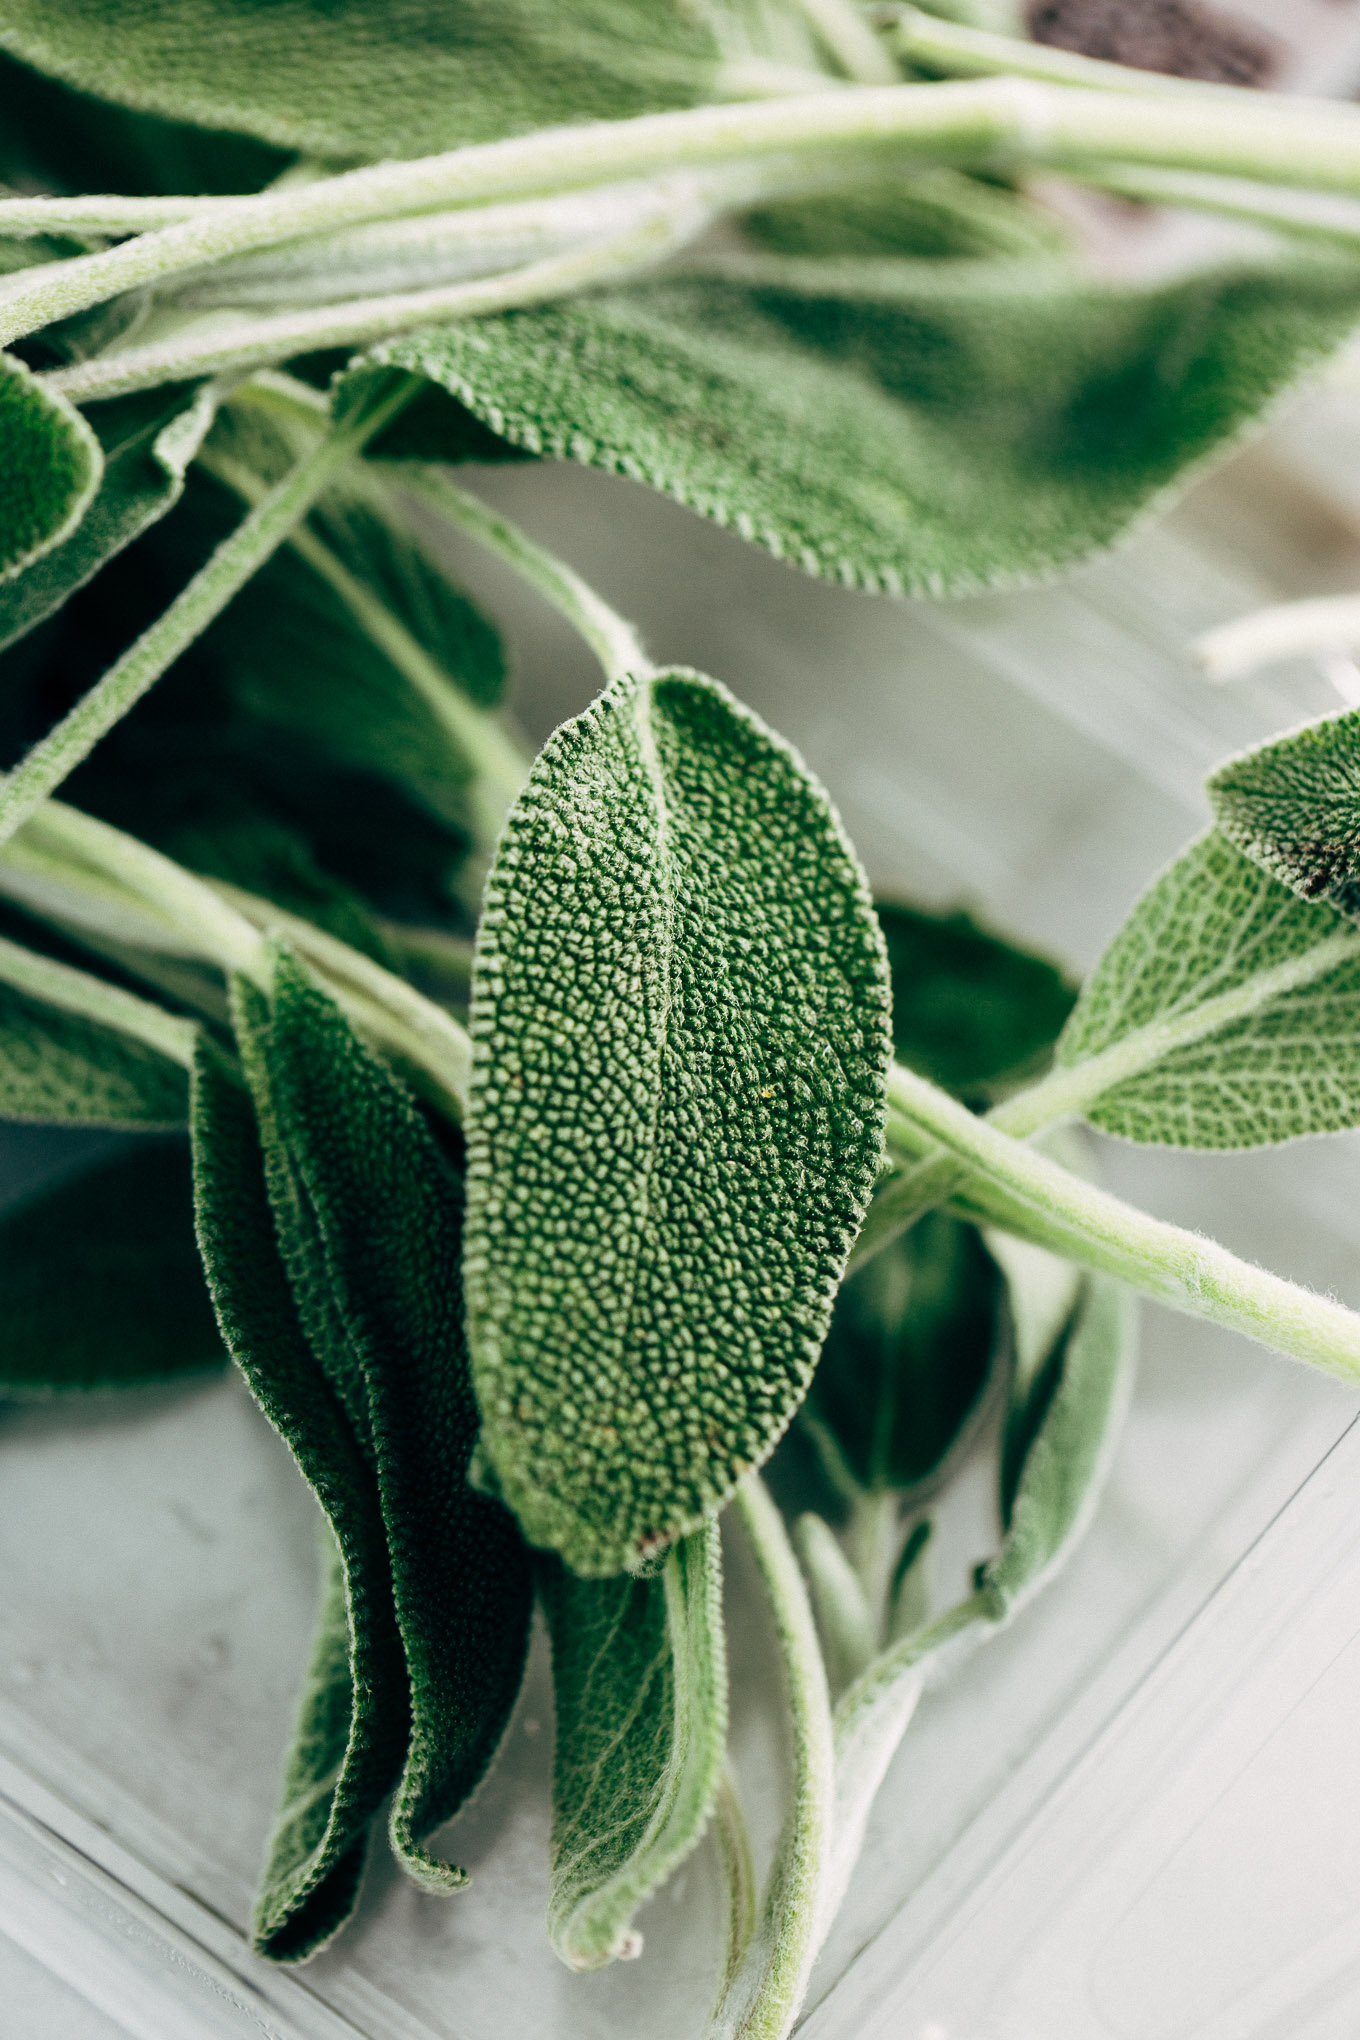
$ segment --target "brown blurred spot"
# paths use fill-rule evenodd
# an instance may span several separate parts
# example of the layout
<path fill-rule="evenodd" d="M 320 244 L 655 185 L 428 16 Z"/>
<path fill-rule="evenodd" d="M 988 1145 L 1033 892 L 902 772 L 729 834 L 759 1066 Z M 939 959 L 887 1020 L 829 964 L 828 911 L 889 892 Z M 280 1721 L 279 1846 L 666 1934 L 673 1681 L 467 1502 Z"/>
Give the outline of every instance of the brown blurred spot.
<path fill-rule="evenodd" d="M 1278 61 L 1278 50 L 1266 36 L 1247 24 L 1230 19 L 1191 0 L 1030 0 L 1025 17 L 1034 40 L 1092 57 L 1152 71 L 1211 82 L 1257 87 L 1267 85 Z"/>

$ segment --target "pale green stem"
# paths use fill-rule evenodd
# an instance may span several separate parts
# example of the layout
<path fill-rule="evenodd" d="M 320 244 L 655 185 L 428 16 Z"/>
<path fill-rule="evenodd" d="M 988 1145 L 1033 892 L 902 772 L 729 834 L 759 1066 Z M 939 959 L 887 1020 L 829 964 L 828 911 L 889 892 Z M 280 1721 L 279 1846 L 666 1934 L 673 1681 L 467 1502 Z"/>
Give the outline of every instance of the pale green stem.
<path fill-rule="evenodd" d="M 852 1510 L 845 1532 L 848 1557 L 861 1586 L 876 1632 L 881 1634 L 886 1618 L 887 1600 L 898 1548 L 901 1514 L 899 1498 L 892 1490 L 863 1491 Z"/>
<path fill-rule="evenodd" d="M 1307 599 L 1266 607 L 1202 634 L 1190 645 L 1191 654 L 1210 680 L 1219 682 L 1237 679 L 1272 661 L 1360 644 L 1360 594 Z"/>
<path fill-rule="evenodd" d="M 1124 165 L 1087 163 L 1068 165 L 1064 174 L 1087 186 L 1141 202 L 1195 210 L 1233 218 L 1291 236 L 1352 246 L 1360 240 L 1360 203 L 1349 196 L 1275 188 L 1249 179 Z"/>
<path fill-rule="evenodd" d="M 337 938 L 269 902 L 220 881 L 212 887 L 242 919 L 260 931 L 279 934 L 307 960 L 354 1015 L 363 1030 L 393 1052 L 409 1070 L 418 1073 L 420 1087 L 457 1123 L 466 1116 L 473 1050 L 466 1030 L 448 1013 L 402 979 Z"/>
<path fill-rule="evenodd" d="M 0 938 L 0 981 L 46 1005 L 104 1026 L 141 1043 L 187 1069 L 192 1066 L 197 1027 L 193 1021 L 169 1014 L 161 1008 L 89 974 Z"/>
<path fill-rule="evenodd" d="M 0 294 L 0 345 L 109 298 L 245 251 L 353 223 L 657 174 L 821 153 L 835 160 L 849 151 L 895 150 L 901 157 L 950 162 L 1066 165 L 1095 159 L 1211 171 L 1327 190 L 1360 192 L 1360 112 L 1353 107 L 1233 91 L 1174 90 L 1162 78 L 1134 92 L 1069 88 L 1015 75 L 932 85 L 845 86 L 763 102 L 709 106 L 515 137 L 413 161 L 380 164 L 295 188 L 269 191 L 147 234 L 97 254 L 35 268 Z"/>
<path fill-rule="evenodd" d="M 861 85 L 879 86 L 901 82 L 899 70 L 858 5 L 858 0 L 798 0 L 799 6 L 824 48 L 847 78 Z"/>
<path fill-rule="evenodd" d="M 652 670 L 635 632 L 581 577 L 479 498 L 458 486 L 439 468 L 403 462 L 387 470 L 391 485 L 431 507 L 449 522 L 495 554 L 534 587 L 584 638 L 609 678 Z M 371 465 L 383 473 L 381 462 Z"/>
<path fill-rule="evenodd" d="M 300 524 L 289 533 L 290 546 L 328 584 L 370 640 L 408 682 L 475 771 L 468 795 L 478 840 L 489 845 L 496 841 L 506 812 L 520 790 L 529 771 L 529 762 L 501 723 L 471 700 L 384 602 L 344 566 L 343 562 L 307 526 Z M 265 484 L 245 465 L 220 455 L 207 455 L 201 463 L 246 500 L 263 500 Z"/>
<path fill-rule="evenodd" d="M 881 1645 L 881 1634 L 863 1584 L 828 1522 L 812 1511 L 800 1516 L 794 1526 L 793 1541 L 810 1592 L 830 1688 L 833 1693 L 849 1685 L 873 1659 Z"/>
<path fill-rule="evenodd" d="M 623 232 L 562 255 L 555 255 L 502 275 L 222 323 L 222 314 L 157 343 L 117 350 L 46 374 L 41 380 L 79 404 L 204 375 L 263 366 L 314 350 L 372 343 L 418 327 L 479 317 L 564 297 L 598 283 L 622 278 L 665 257 L 694 236 L 709 217 L 693 204 L 669 202 Z M 0 296 L 0 325 L 7 315 L 7 301 Z"/>
<path fill-rule="evenodd" d="M 264 984 L 261 944 L 256 930 L 206 883 L 135 838 L 55 799 L 44 804 L 12 841 L 0 849 L 0 890 L 37 909 L 165 953 L 195 956 L 227 972 L 236 972 Z"/>
<path fill-rule="evenodd" d="M 1028 1146 L 978 1118 L 926 1081 L 899 1069 L 893 1075 L 894 1100 L 934 1139 L 969 1168 L 968 1199 L 1005 1227 L 1011 1214 L 1020 1213 L 1027 1236 L 1076 1262 L 1109 1275 L 1181 1312 L 1207 1319 L 1348 1380 L 1360 1379 L 1360 1315 L 1242 1260 L 1215 1242 L 1154 1218 L 1074 1176 Z"/>
<path fill-rule="evenodd" d="M 833 1722 L 838 1753 L 848 1747 L 867 1717 L 887 1698 L 900 1679 L 944 1646 L 974 1628 L 995 1622 L 994 1608 L 986 1595 L 980 1592 L 971 1595 L 944 1614 L 905 1637 L 875 1659 L 839 1700 Z"/>
<path fill-rule="evenodd" d="M 753 1474 L 738 1486 L 732 1504 L 746 1531 L 768 1598 L 786 1682 L 792 1758 L 790 1806 L 767 1887 L 760 1920 L 736 1974 L 722 1994 L 709 2031 L 709 2040 L 784 2040 L 798 2015 L 817 1950 L 821 1884 L 831 1840 L 835 1788 L 832 1722 L 825 1674 L 808 1594 L 781 1517 L 758 1476 Z"/>
<path fill-rule="evenodd" d="M 748 1828 L 730 1765 L 725 1763 L 714 1802 L 713 1833 L 726 1900 L 722 1989 L 726 1990 L 736 1974 L 753 1931 L 755 1916 L 755 1889 L 753 1860 Z"/>
<path fill-rule="evenodd" d="M 894 9 L 884 40 L 903 63 L 951 77 L 980 78 L 1004 74 L 1061 86 L 1125 94 L 1164 94 L 1183 98 L 1240 93 L 1241 88 L 1186 79 L 1092 58 L 1046 44 L 975 28 L 903 5 Z"/>
<path fill-rule="evenodd" d="M 1107 1049 L 1070 1066 L 1054 1068 L 1044 1079 L 993 1108 L 986 1116 L 986 1125 L 1017 1139 L 1026 1139 L 1060 1122 L 1085 1115 L 1112 1089 L 1141 1075 L 1174 1054 L 1323 979 L 1346 964 L 1360 961 L 1360 930 L 1344 929 L 1212 999 L 1206 997 L 1130 1032 Z M 920 1153 L 919 1116 L 907 1100 L 916 1098 L 915 1079 L 896 1065 L 890 1075 L 889 1149 L 914 1162 L 878 1191 L 851 1257 L 851 1268 L 862 1266 L 927 1211 L 949 1199 L 967 1174 L 952 1153 Z M 893 1105 L 907 1112 L 906 1125 L 892 1113 Z"/>
<path fill-rule="evenodd" d="M 466 1006 L 470 996 L 473 961 L 473 944 L 470 938 L 454 935 L 444 929 L 383 919 L 379 924 L 385 945 L 407 974 L 423 976 L 437 987 L 436 997 L 440 1003 Z"/>
<path fill-rule="evenodd" d="M 337 472 L 363 444 L 408 401 L 418 384 L 412 378 L 403 380 L 385 398 L 337 427 L 263 498 L 154 623 L 8 775 L 0 789 L 0 844 L 8 839 L 197 638 L 279 546 Z"/>

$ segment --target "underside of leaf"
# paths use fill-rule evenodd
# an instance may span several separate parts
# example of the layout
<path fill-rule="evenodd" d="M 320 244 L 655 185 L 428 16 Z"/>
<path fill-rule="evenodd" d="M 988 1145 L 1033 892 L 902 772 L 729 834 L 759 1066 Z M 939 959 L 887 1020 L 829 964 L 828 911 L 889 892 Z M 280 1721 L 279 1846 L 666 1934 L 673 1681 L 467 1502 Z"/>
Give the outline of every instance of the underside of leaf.
<path fill-rule="evenodd" d="M 103 457 L 97 438 L 82 416 L 62 395 L 47 388 L 21 361 L 0 355 L 0 566 L 0 583 L 11 579 L 70 536 L 93 499 L 102 473 Z"/>

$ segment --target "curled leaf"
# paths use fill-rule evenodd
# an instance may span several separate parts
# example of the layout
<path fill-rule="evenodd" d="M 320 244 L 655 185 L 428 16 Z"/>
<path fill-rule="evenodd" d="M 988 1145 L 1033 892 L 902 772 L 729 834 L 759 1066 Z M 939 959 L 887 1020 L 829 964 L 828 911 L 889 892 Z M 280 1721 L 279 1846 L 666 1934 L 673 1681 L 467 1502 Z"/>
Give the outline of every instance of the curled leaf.
<path fill-rule="evenodd" d="M 717 1525 L 711 1522 L 673 1547 L 660 1570 L 643 1578 L 579 1579 L 552 1556 L 541 1561 L 541 1590 L 552 1641 L 555 1723 L 550 1937 L 557 1953 L 572 1969 L 589 1970 L 640 1952 L 641 1938 L 631 1924 L 636 1909 L 696 1845 L 709 1822 L 724 1762 L 727 1695 L 721 1596 L 721 1556 Z"/>
<path fill-rule="evenodd" d="M 854 586 L 929 596 L 1020 583 L 1068 566 L 1117 540 L 1139 513 L 1237 435 L 1289 383 L 1352 329 L 1360 302 L 1355 265 L 1295 254 L 1241 262 L 1167 283 L 1111 285 L 1049 261 L 953 262 L 736 258 L 718 276 L 675 280 L 397 338 L 370 357 L 426 375 L 515 447 L 585 463 L 642 481 L 809 572 Z"/>
<path fill-rule="evenodd" d="M 766 1458 L 804 1393 L 878 1163 L 889 1040 L 886 965 L 863 878 L 825 796 L 793 753 L 715 682 L 680 670 L 623 678 L 546 746 L 502 836 L 479 931 L 470 1026 L 474 1038 L 465 1283 L 484 1463 L 530 1538 L 587 1575 L 630 1568 L 713 1513 L 745 1470 Z"/>
<path fill-rule="evenodd" d="M 1315 722 L 1229 761 L 1206 782 L 1217 826 L 1235 847 L 1304 899 L 1327 901 L 1349 915 L 1360 912 L 1360 713 L 1351 711 Z"/>
<path fill-rule="evenodd" d="M 72 535 L 94 498 L 102 474 L 103 458 L 99 442 L 88 423 L 65 397 L 49 389 L 25 364 L 9 355 L 0 355 L 0 568 L 0 583 L 13 579 Z"/>

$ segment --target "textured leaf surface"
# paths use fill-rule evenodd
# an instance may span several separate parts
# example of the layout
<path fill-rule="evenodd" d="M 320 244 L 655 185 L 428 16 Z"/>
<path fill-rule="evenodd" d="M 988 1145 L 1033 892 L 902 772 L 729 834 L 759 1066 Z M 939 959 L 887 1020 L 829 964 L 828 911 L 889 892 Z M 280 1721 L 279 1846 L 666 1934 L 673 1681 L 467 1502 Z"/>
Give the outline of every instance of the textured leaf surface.
<path fill-rule="evenodd" d="M 0 541 L 0 584 L 15 577 L 70 536 L 90 504 L 100 481 L 102 457 L 97 437 L 78 411 L 62 396 L 43 385 L 21 361 L 0 354 Z"/>
<path fill-rule="evenodd" d="M 965 913 L 935 914 L 901 903 L 875 902 L 888 951 L 893 987 L 893 1033 L 897 1057 L 911 1068 L 958 1095 L 982 1102 L 1006 1083 L 1043 1062 L 1071 1010 L 1076 993 L 1055 965 L 988 932 Z"/>
<path fill-rule="evenodd" d="M 1207 781 L 1217 828 L 1242 852 L 1304 899 L 1328 901 L 1349 915 L 1360 911 L 1360 714 L 1353 711 L 1316 722 L 1228 762 Z"/>
<path fill-rule="evenodd" d="M 6 0 L 0 8 L 0 48 L 84 91 L 171 118 L 249 133 L 275 143 L 333 157 L 413 156 L 545 125 L 640 113 L 706 98 L 713 88 L 717 46 L 704 9 L 665 0 L 580 0 L 567 10 L 547 0 L 333 0 L 321 10 L 303 0 Z"/>
<path fill-rule="evenodd" d="M 1360 1124 L 1360 934 L 1330 907 L 1302 901 L 1214 831 L 1191 846 L 1149 889 L 1090 976 L 1057 1049 L 1058 1065 L 1072 1070 L 1101 1053 L 1111 1054 L 1110 1081 L 1085 1114 L 1096 1127 L 1132 1140 L 1185 1147 L 1245 1149 Z"/>
<path fill-rule="evenodd" d="M 756 257 L 735 277 L 676 281 L 396 339 L 372 357 L 427 374 L 513 444 L 639 478 L 806 570 L 854 585 L 929 594 L 1019 582 L 1070 564 L 1116 539 L 1143 507 L 1252 418 L 1295 375 L 1348 332 L 1360 309 L 1360 279 L 1353 268 L 1300 259 L 1235 267 L 1152 288 L 1092 284 L 1050 263 L 805 262 Z"/>
<path fill-rule="evenodd" d="M 1019 1414 L 1032 1433 L 1010 1492 L 1003 1493 L 1007 1528 L 1001 1549 L 985 1569 L 981 1583 L 995 1621 L 1009 1619 L 1042 1588 L 1064 1562 L 1089 1524 L 1111 1463 L 1132 1390 L 1136 1324 L 1134 1300 L 1118 1286 L 1099 1278 L 1089 1278 L 1068 1330 L 1061 1339 L 1052 1366 L 1028 1392 Z"/>
<path fill-rule="evenodd" d="M 862 876 L 826 798 L 793 754 L 712 680 L 673 671 L 620 681 L 548 743 L 506 828 L 487 890 L 475 967 L 466 1275 L 470 1335 L 487 1460 L 532 1543 L 554 1548 L 580 1573 L 618 1572 L 698 1523 L 772 1447 L 804 1392 L 879 1159 L 888 1040 L 887 969 Z"/>
<path fill-rule="evenodd" d="M 252 1927 L 256 1947 L 276 1960 L 303 1960 L 332 1939 L 354 1908 L 371 1821 L 401 1770 L 409 1733 L 409 1684 L 393 1603 L 390 1563 L 375 1476 L 305 1338 L 280 1256 L 265 1183 L 263 1157 L 250 1098 L 213 1047 L 203 1045 L 194 1072 L 193 1128 L 195 1199 L 199 1242 L 224 1340 L 265 1414 L 287 1443 L 327 1517 L 330 1528 L 321 1616 Z"/>
<path fill-rule="evenodd" d="M 285 955 L 275 969 L 271 1014 L 243 1004 L 242 1044 L 264 1136 L 268 1190 L 282 1252 L 305 1335 L 376 1478 L 411 1696 L 411 1741 L 392 1814 L 392 1841 L 407 1870 L 430 1890 L 456 1889 L 466 1874 L 429 1854 L 422 1840 L 457 1810 L 488 1767 L 518 1690 L 527 1642 L 531 1582 L 528 1555 L 506 1509 L 469 1488 L 466 1475 L 478 1423 L 463 1341 L 459 1267 L 463 1188 L 404 1089 L 356 1039 L 340 1012 Z"/>
<path fill-rule="evenodd" d="M 0 583 L 0 649 L 11 643 L 57 610 L 71 593 L 175 505 L 182 490 L 186 466 L 199 445 L 211 415 L 207 398 L 177 389 L 152 391 L 91 407 L 89 419 L 96 429 L 102 454 L 102 473 L 97 494 L 72 534 L 8 583 Z"/>
<path fill-rule="evenodd" d="M 846 1280 L 837 1296 L 827 1337 L 804 1408 L 809 1419 L 828 1427 L 856 1481 L 869 1492 L 917 1487 L 935 1477 L 967 1432 L 992 1374 L 997 1345 L 1000 1286 L 996 1270 L 974 1228 L 933 1212 Z"/>
<path fill-rule="evenodd" d="M 0 985 L 0 1118 L 144 1129 L 182 1125 L 188 1115 L 188 1085 L 184 1068 L 157 1051 L 114 1030 L 40 1002 L 7 985 Z"/>
<path fill-rule="evenodd" d="M 549 1931 L 554 1947 L 569 1967 L 584 1971 L 641 1951 L 641 1938 L 630 1925 L 637 1907 L 694 1847 L 707 1827 L 724 1761 L 727 1707 L 719 1532 L 711 1522 L 672 1548 L 661 1571 L 645 1578 L 579 1579 L 552 1556 L 542 1562 L 541 1590 L 551 1635 L 556 1729 Z"/>
<path fill-rule="evenodd" d="M 77 1391 L 109 1389 L 207 1371 L 225 1359 L 195 1244 L 188 1148 L 184 1141 L 145 1140 L 0 1214 L 0 1397 L 34 1399 Z"/>

